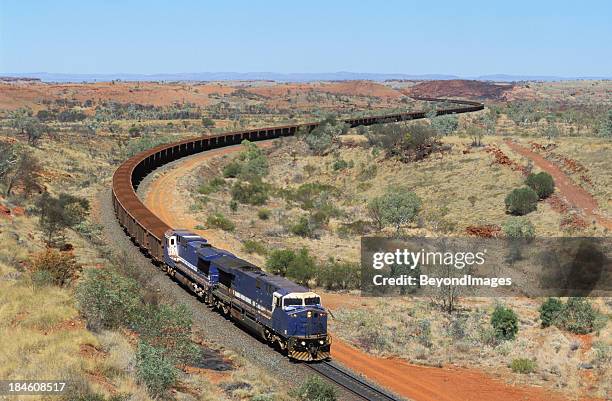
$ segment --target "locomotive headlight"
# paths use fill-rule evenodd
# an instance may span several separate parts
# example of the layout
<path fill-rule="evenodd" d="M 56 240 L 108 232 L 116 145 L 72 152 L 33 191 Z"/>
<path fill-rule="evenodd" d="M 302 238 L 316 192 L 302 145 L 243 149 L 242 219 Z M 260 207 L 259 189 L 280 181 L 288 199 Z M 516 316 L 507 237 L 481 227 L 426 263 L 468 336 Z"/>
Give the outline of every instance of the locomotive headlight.
<path fill-rule="evenodd" d="M 319 344 L 322 345 L 324 344 L 324 341 L 323 340 L 319 340 Z"/>
<path fill-rule="evenodd" d="M 306 345 L 306 342 L 305 341 L 301 341 L 301 345 L 304 346 Z"/>
<path fill-rule="evenodd" d="M 312 317 L 312 313 L 313 312 L 309 311 L 307 313 L 307 318 L 311 318 Z"/>
<path fill-rule="evenodd" d="M 292 314 L 291 317 L 296 318 L 297 316 L 297 314 Z"/>

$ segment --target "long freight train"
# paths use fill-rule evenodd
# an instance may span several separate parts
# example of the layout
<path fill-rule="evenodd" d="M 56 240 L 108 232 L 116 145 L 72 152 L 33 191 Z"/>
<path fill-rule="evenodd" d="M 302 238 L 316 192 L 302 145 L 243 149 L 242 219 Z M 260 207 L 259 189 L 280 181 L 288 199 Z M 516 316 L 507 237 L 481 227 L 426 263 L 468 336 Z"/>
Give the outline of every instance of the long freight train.
<path fill-rule="evenodd" d="M 168 230 L 164 236 L 164 267 L 167 273 L 189 288 L 206 303 L 216 308 L 225 315 L 232 318 L 258 335 L 267 342 L 285 351 L 290 358 L 303 361 L 315 361 L 330 358 L 330 338 L 327 333 L 327 314 L 318 295 L 284 278 L 266 273 L 254 265 L 226 251 L 214 247 L 200 236 L 185 230 Z"/>
<path fill-rule="evenodd" d="M 276 345 L 292 358 L 305 361 L 327 359 L 330 354 L 330 338 L 327 333 L 327 314 L 318 296 L 307 289 L 281 277 L 268 274 L 248 262 L 238 258 L 226 251 L 213 247 L 202 237 L 183 230 L 174 230 L 149 210 L 136 195 L 136 189 L 144 177 L 158 167 L 180 158 L 211 149 L 240 144 L 243 140 L 256 141 L 294 135 L 301 129 L 311 130 L 317 127 L 317 122 L 285 126 L 255 129 L 197 138 L 159 146 L 135 155 L 120 165 L 113 175 L 112 197 L 114 209 L 119 222 L 136 245 L 157 264 L 162 265 L 165 271 L 187 286 L 206 302 L 250 329 L 272 344 Z M 427 113 L 423 111 L 411 112 L 344 120 L 351 127 L 425 118 Z M 457 107 L 437 111 L 437 115 L 472 112 L 484 109 L 484 104 L 469 101 L 423 98 L 419 100 L 442 101 L 459 105 Z"/>

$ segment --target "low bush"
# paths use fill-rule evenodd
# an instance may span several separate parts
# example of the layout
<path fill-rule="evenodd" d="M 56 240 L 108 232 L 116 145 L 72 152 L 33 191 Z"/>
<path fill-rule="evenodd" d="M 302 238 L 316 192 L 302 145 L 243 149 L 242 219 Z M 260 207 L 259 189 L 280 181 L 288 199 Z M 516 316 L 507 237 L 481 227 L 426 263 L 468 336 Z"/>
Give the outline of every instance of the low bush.
<path fill-rule="evenodd" d="M 311 224 L 310 220 L 306 216 L 301 216 L 298 221 L 294 224 L 290 226 L 289 231 L 293 234 L 302 237 L 314 237 L 314 228 Z"/>
<path fill-rule="evenodd" d="M 515 373 L 527 374 L 535 372 L 537 366 L 535 361 L 525 358 L 519 358 L 513 360 L 510 365 L 511 370 Z"/>
<path fill-rule="evenodd" d="M 240 174 L 241 168 L 241 164 L 236 161 L 232 161 L 226 165 L 223 169 L 223 176 L 226 178 L 236 178 Z"/>
<path fill-rule="evenodd" d="M 514 189 L 505 199 L 506 211 L 514 215 L 524 215 L 536 210 L 537 206 L 537 202 L 539 198 L 537 193 L 532 189 L 528 187 L 524 187 L 522 188 Z"/>
<path fill-rule="evenodd" d="M 526 180 L 526 185 L 535 191 L 538 195 L 540 199 L 544 199 L 551 195 L 554 191 L 555 186 L 554 181 L 552 177 L 549 173 L 541 172 L 537 174 L 529 174 Z"/>
<path fill-rule="evenodd" d="M 337 401 L 337 395 L 335 387 L 318 376 L 311 376 L 298 388 L 292 391 L 292 396 L 301 401 Z"/>
<path fill-rule="evenodd" d="M 150 395 L 156 397 L 162 396 L 169 388 L 175 384 L 178 376 L 178 371 L 174 365 L 174 361 L 164 355 L 163 350 L 151 346 L 144 342 L 140 342 L 136 356 L 136 375 L 139 381 L 145 385 Z"/>
<path fill-rule="evenodd" d="M 212 214 L 208 216 L 206 222 L 207 226 L 214 228 L 218 228 L 227 231 L 234 231 L 235 227 L 234 223 L 222 214 L 217 212 Z"/>
<path fill-rule="evenodd" d="M 535 229 L 532 223 L 528 219 L 514 216 L 507 219 L 505 223 L 501 226 L 505 235 L 509 238 L 514 239 L 527 239 L 529 240 L 535 238 Z"/>
<path fill-rule="evenodd" d="M 491 318 L 491 324 L 494 330 L 495 336 L 498 340 L 510 340 L 514 339 L 519 330 L 518 323 L 518 317 L 512 309 L 500 305 L 495 308 Z"/>
<path fill-rule="evenodd" d="M 342 159 L 335 159 L 332 165 L 332 169 L 335 171 L 343 170 L 344 169 L 351 168 L 354 166 L 354 162 L 352 160 L 347 162 L 346 160 Z"/>
<path fill-rule="evenodd" d="M 270 210 L 266 209 L 260 209 L 259 211 L 258 209 L 257 215 L 260 220 L 267 220 L 270 218 L 271 214 Z"/>
<path fill-rule="evenodd" d="M 248 253 L 250 254 L 255 253 L 264 256 L 267 254 L 267 250 L 264 244 L 258 241 L 254 240 L 246 240 L 243 244 L 243 250 Z"/>
<path fill-rule="evenodd" d="M 571 297 L 565 304 L 560 314 L 558 321 L 559 326 L 566 330 L 576 334 L 585 334 L 593 332 L 598 315 L 597 311 L 585 298 Z"/>
<path fill-rule="evenodd" d="M 559 299 L 550 297 L 540 306 L 539 310 L 541 323 L 542 327 L 547 327 L 552 326 L 557 324 L 559 318 L 564 307 L 563 302 Z"/>
<path fill-rule="evenodd" d="M 231 190 L 232 199 L 243 204 L 260 205 L 265 204 L 268 198 L 268 186 L 260 181 L 247 182 L 239 181 L 234 184 Z"/>
<path fill-rule="evenodd" d="M 80 281 L 76 290 L 76 298 L 78 307 L 81 314 L 87 321 L 89 327 L 96 328 L 112 329 L 129 324 L 134 321 L 141 304 L 141 297 L 139 291 L 139 285 L 136 281 L 124 277 L 111 269 L 90 269 L 85 271 L 84 277 Z"/>
<path fill-rule="evenodd" d="M 39 278 L 46 276 L 52 284 L 63 286 L 68 284 L 76 278 L 81 271 L 81 267 L 77 262 L 75 256 L 70 252 L 62 252 L 55 249 L 47 248 L 46 250 L 34 255 L 32 262 L 32 270 L 35 276 Z"/>
<path fill-rule="evenodd" d="M 323 264 L 317 271 L 316 278 L 317 284 L 329 290 L 347 290 L 359 288 L 361 281 L 361 269 L 359 263 L 343 262 L 334 261 L 330 258 L 327 263 Z"/>
<path fill-rule="evenodd" d="M 211 180 L 201 185 L 198 189 L 198 193 L 205 195 L 207 195 L 218 191 L 223 187 L 225 183 L 225 179 L 218 177 L 216 177 Z"/>

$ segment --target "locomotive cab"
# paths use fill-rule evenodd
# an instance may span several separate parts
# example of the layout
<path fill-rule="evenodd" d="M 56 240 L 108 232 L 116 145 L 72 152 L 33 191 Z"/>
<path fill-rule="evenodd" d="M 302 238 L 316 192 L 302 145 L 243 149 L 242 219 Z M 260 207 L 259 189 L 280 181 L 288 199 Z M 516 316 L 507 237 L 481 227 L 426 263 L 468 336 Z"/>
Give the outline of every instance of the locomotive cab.
<path fill-rule="evenodd" d="M 331 340 L 327 333 L 327 312 L 321 304 L 321 298 L 314 292 L 293 292 L 283 295 L 279 293 L 274 294 L 273 316 L 274 324 L 280 332 L 289 337 L 287 348 L 289 356 L 295 359 L 308 361 L 325 359 L 329 357 Z"/>

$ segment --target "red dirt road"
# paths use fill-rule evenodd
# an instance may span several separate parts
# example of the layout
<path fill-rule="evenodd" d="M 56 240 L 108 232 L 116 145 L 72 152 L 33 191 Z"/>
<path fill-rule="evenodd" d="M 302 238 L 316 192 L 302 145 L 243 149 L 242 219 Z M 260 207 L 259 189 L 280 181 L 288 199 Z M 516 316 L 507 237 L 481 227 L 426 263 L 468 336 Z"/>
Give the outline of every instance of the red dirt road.
<path fill-rule="evenodd" d="M 540 155 L 525 147 L 515 142 L 509 141 L 505 143 L 515 152 L 532 160 L 537 167 L 551 174 L 559 191 L 573 206 L 584 210 L 585 214 L 604 227 L 612 230 L 612 220 L 598 213 L 598 202 L 590 193 L 581 187 L 573 183 L 571 179 L 557 166 Z"/>
<path fill-rule="evenodd" d="M 568 401 L 559 394 L 542 388 L 510 385 L 477 370 L 427 367 L 414 365 L 397 358 L 381 358 L 365 354 L 335 336 L 332 346 L 332 358 L 397 394 L 415 401 Z M 237 151 L 241 148 L 237 146 L 212 151 L 196 155 L 167 170 L 150 183 L 144 201 L 145 205 L 165 222 L 171 226 L 191 229 L 199 223 L 189 212 L 189 205 L 178 197 L 178 185 L 180 178 L 190 173 L 208 158 Z M 240 255 L 242 249 L 240 242 L 218 230 L 194 230 L 214 244 Z M 327 299 L 322 294 L 324 305 Z"/>

